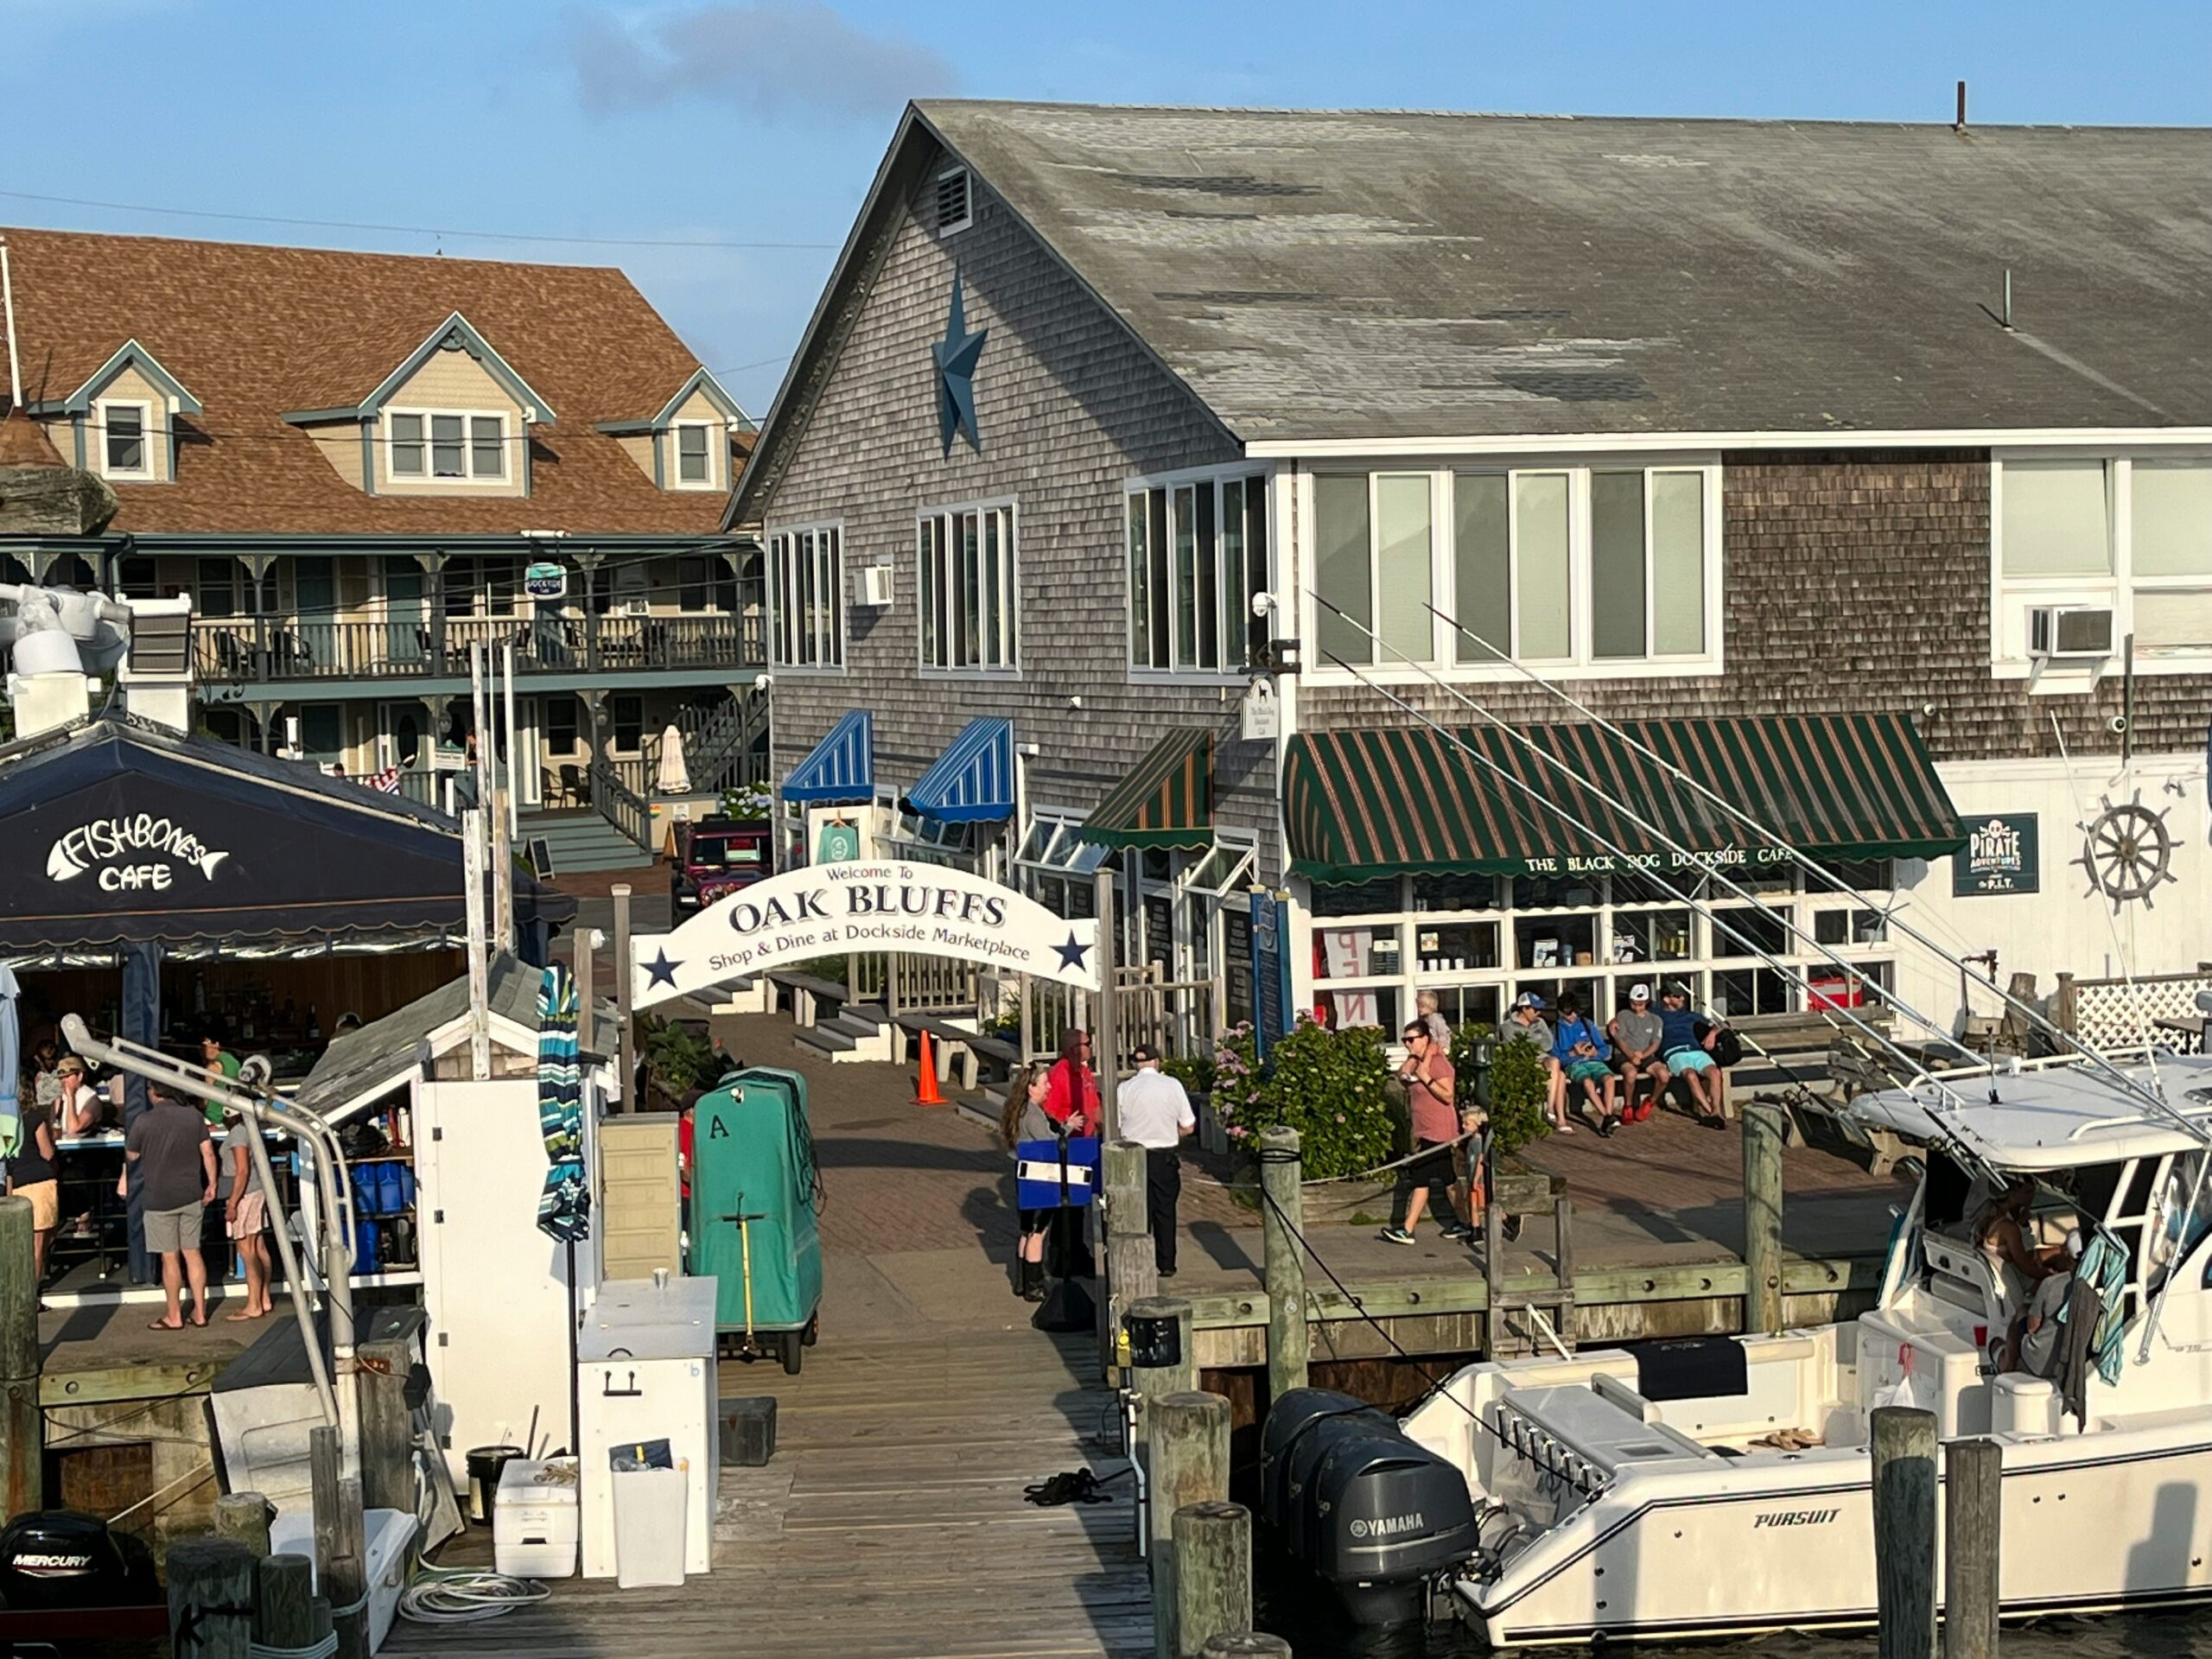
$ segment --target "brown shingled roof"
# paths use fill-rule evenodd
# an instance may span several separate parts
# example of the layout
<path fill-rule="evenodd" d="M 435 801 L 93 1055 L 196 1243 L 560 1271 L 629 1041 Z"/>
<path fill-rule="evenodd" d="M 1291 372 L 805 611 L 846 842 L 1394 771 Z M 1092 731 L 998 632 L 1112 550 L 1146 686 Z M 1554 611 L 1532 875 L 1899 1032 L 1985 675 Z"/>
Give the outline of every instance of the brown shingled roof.
<path fill-rule="evenodd" d="M 137 531 L 457 534 L 556 528 L 581 533 L 713 534 L 724 501 L 717 493 L 661 491 L 595 423 L 652 417 L 701 365 L 620 270 L 30 230 L 8 230 L 26 398 L 34 402 L 65 398 L 134 337 L 200 399 L 204 413 L 181 419 L 176 482 L 115 485 L 123 505 L 112 528 Z M 456 310 L 552 406 L 558 423 L 534 429 L 531 496 L 506 499 L 368 495 L 340 476 L 283 412 L 357 404 Z"/>

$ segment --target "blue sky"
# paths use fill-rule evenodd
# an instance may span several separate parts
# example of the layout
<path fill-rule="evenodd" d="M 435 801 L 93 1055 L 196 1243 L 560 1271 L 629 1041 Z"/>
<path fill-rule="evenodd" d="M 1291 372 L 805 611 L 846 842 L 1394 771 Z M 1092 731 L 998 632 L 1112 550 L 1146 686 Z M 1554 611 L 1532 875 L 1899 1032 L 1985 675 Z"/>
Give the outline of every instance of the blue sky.
<path fill-rule="evenodd" d="M 936 94 L 1096 101 L 1415 107 L 1576 113 L 1948 120 L 1955 79 L 1968 79 L 1976 121 L 2212 124 L 2212 6 L 2167 4 L 1787 3 L 1443 4 L 1060 3 L 1047 0 L 564 5 L 543 0 L 0 0 L 0 105 L 11 111 L 0 187 L 73 202 L 0 194 L 0 223 L 620 264 L 756 416 L 764 412 L 907 95 Z M 423 232 L 319 228 L 149 213 L 82 201 L 424 228 Z M 467 236 L 479 232 L 780 246 L 586 245 Z"/>

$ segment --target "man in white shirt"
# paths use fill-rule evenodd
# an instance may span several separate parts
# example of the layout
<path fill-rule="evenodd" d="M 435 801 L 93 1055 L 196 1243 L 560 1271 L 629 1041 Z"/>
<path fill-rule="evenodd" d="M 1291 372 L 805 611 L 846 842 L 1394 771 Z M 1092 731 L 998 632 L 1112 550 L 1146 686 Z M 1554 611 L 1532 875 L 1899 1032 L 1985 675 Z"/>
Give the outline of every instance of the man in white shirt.
<path fill-rule="evenodd" d="M 1181 1186 L 1179 1140 L 1195 1132 L 1195 1117 L 1184 1084 L 1160 1071 L 1159 1049 L 1149 1044 L 1140 1044 L 1131 1052 L 1136 1071 L 1117 1087 L 1116 1105 L 1122 1136 L 1147 1148 L 1147 1207 L 1159 1276 L 1171 1279 L 1176 1273 L 1177 1212 Z"/>

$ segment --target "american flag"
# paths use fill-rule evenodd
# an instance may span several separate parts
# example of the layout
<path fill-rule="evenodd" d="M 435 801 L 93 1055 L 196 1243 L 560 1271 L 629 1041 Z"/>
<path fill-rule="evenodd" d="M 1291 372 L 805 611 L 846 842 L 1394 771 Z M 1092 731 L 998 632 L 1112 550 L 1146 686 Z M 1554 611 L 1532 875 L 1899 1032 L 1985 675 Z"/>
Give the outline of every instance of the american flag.
<path fill-rule="evenodd" d="M 369 787 L 381 792 L 397 794 L 400 792 L 402 769 L 394 765 L 379 771 L 366 773 L 360 780 Z"/>

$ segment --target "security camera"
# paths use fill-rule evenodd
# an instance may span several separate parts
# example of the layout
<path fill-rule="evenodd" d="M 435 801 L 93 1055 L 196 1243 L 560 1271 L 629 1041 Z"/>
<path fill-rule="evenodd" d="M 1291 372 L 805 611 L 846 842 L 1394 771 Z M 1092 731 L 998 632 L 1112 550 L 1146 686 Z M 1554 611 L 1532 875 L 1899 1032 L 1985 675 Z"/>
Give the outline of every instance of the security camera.
<path fill-rule="evenodd" d="M 1273 594 L 1264 590 L 1253 594 L 1250 602 L 1251 612 L 1255 618 L 1265 619 L 1273 613 L 1276 607 L 1276 602 Z"/>
<path fill-rule="evenodd" d="M 1938 714 L 1938 705 L 1932 702 L 1923 703 L 1922 713 L 1923 717 L 1932 719 Z"/>
<path fill-rule="evenodd" d="M 2126 715 L 2116 715 L 2110 717 L 2107 722 L 2109 731 L 2114 735 L 2123 735 L 2129 730 L 2129 720 Z"/>

